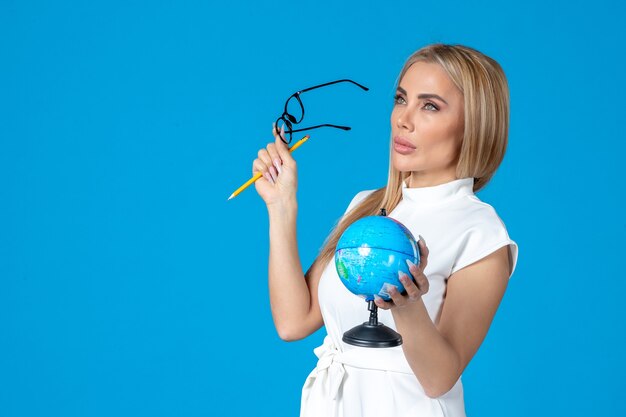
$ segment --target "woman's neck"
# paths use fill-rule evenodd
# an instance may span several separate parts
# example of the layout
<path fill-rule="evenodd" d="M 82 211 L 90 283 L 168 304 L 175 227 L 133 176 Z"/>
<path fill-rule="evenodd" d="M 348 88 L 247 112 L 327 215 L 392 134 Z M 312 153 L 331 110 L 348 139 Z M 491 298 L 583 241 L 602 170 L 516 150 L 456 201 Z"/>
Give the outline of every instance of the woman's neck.
<path fill-rule="evenodd" d="M 410 188 L 429 187 L 438 185 L 446 183 L 458 179 L 455 172 L 445 171 L 437 173 L 420 171 L 413 171 L 408 179 L 407 183 L 407 187 Z"/>

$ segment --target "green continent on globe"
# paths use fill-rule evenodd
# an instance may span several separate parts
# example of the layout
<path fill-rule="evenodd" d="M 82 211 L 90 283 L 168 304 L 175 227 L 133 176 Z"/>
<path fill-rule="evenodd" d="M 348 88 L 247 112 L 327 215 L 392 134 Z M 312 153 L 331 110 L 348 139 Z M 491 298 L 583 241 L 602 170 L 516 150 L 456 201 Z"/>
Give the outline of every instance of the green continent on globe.
<path fill-rule="evenodd" d="M 337 269 L 339 275 L 342 279 L 347 280 L 349 279 L 349 273 L 347 268 L 342 260 L 339 260 L 336 265 Z"/>

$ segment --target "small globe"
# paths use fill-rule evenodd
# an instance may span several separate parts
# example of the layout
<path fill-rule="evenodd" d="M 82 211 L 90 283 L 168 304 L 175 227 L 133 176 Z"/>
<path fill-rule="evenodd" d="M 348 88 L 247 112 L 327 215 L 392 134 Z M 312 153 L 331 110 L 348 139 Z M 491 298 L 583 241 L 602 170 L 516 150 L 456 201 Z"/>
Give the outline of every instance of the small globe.
<path fill-rule="evenodd" d="M 411 277 L 406 261 L 408 258 L 412 263 L 419 264 L 419 252 L 416 240 L 412 234 L 401 222 L 386 216 L 367 216 L 356 221 L 347 228 L 339 239 L 335 253 L 335 265 L 338 274 L 346 288 L 353 293 L 370 301 L 377 295 L 388 301 L 390 297 L 388 291 L 390 285 L 396 286 L 401 293 L 405 291 L 404 287 L 400 281 L 398 272 L 402 271 Z"/>

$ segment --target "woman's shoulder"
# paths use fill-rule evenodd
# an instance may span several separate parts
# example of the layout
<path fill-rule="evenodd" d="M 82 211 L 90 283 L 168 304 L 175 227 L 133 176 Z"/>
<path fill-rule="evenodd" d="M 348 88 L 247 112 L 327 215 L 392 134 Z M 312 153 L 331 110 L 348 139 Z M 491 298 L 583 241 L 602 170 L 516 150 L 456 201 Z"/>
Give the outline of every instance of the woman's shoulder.
<path fill-rule="evenodd" d="M 457 223 L 458 229 L 458 238 L 464 249 L 456 263 L 453 272 L 480 259 L 488 254 L 501 247 L 507 245 L 511 245 L 513 269 L 517 260 L 517 244 L 510 237 L 506 226 L 494 207 L 490 204 L 481 200 L 477 196 L 473 195 L 467 198 L 463 203 L 463 209 L 459 211 Z"/>
<path fill-rule="evenodd" d="M 483 201 L 477 196 L 473 194 L 464 199 L 460 217 L 462 218 L 463 222 L 466 226 L 502 228 L 506 230 L 506 226 L 497 211 L 495 207 L 488 203 Z"/>

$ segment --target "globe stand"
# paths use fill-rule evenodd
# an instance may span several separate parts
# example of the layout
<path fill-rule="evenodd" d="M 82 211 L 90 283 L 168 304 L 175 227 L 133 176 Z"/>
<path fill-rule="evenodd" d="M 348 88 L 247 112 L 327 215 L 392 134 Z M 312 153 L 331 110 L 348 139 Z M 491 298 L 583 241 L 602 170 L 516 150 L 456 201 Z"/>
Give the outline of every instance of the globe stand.
<path fill-rule="evenodd" d="M 377 314 L 378 307 L 375 304 L 373 299 L 368 302 L 368 309 L 370 312 L 369 322 L 365 322 L 345 332 L 342 339 L 345 343 L 356 346 L 374 348 L 382 348 L 398 346 L 402 344 L 402 339 L 401 335 L 392 329 L 379 322 Z"/>

